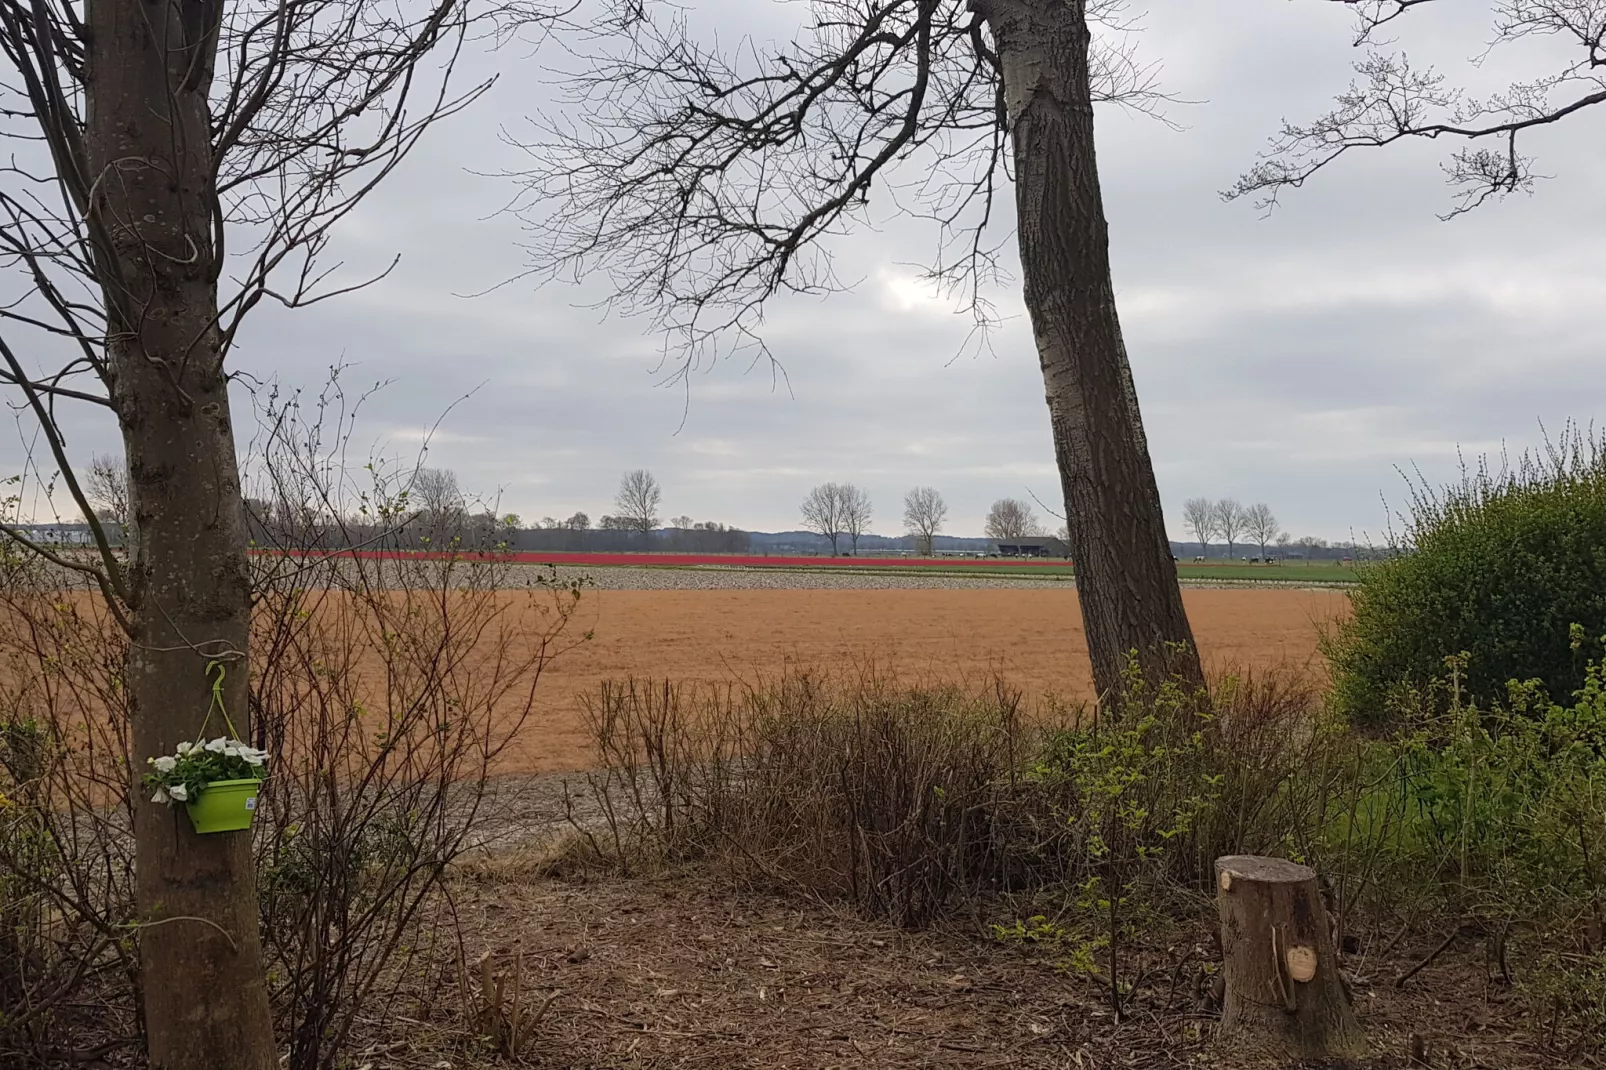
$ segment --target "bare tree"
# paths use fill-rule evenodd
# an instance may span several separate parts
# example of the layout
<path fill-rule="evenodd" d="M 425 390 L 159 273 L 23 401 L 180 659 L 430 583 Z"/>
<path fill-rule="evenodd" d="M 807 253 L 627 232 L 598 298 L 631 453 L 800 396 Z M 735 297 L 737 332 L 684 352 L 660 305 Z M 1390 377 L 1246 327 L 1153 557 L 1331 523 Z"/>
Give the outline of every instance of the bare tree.
<path fill-rule="evenodd" d="M 1201 555 L 1208 556 L 1210 538 L 1218 532 L 1214 503 L 1207 498 L 1191 498 L 1184 503 L 1184 516 L 1186 524 L 1201 545 Z"/>
<path fill-rule="evenodd" d="M 1236 499 L 1224 498 L 1214 503 L 1212 510 L 1215 531 L 1226 543 L 1228 559 L 1232 559 L 1236 537 L 1245 527 L 1245 509 Z"/>
<path fill-rule="evenodd" d="M 1036 516 L 1028 503 L 1018 499 L 1007 498 L 994 501 L 987 515 L 985 525 L 985 533 L 989 538 L 998 539 L 1020 538 L 1040 535 L 1042 530 Z"/>
<path fill-rule="evenodd" d="M 1277 519 L 1267 503 L 1261 502 L 1251 506 L 1241 515 L 1246 536 L 1260 546 L 1260 555 L 1263 560 L 1267 557 L 1267 546 L 1276 540 L 1281 529 Z"/>
<path fill-rule="evenodd" d="M 946 521 L 948 510 L 945 500 L 937 489 L 929 486 L 917 486 L 907 493 L 904 502 L 904 529 L 915 536 L 918 554 L 929 557 L 933 552 L 934 538 Z"/>
<path fill-rule="evenodd" d="M 415 472 L 407 492 L 407 504 L 416 515 L 416 524 L 420 538 L 435 546 L 445 545 L 464 538 L 467 533 L 469 516 L 468 501 L 453 470 L 420 466 Z"/>
<path fill-rule="evenodd" d="M 1254 195 L 1263 207 L 1272 207 L 1283 190 L 1300 186 L 1351 150 L 1382 147 L 1409 140 L 1445 140 L 1458 144 L 1442 167 L 1457 193 L 1447 219 L 1517 191 L 1531 191 L 1537 178 L 1532 157 L 1523 150 L 1527 135 L 1606 102 L 1606 0 L 1491 0 L 1491 42 L 1475 64 L 1497 49 L 1544 38 L 1573 48 L 1565 60 L 1560 49 L 1546 50 L 1558 60 L 1547 69 L 1484 98 L 1470 96 L 1433 68 L 1414 66 L 1402 52 L 1384 52 L 1378 31 L 1432 0 L 1328 0 L 1352 7 L 1358 20 L 1354 43 L 1369 49 L 1355 67 L 1358 77 L 1337 99 L 1333 110 L 1308 125 L 1286 123 L 1262 160 L 1225 195 L 1231 198 Z"/>
<path fill-rule="evenodd" d="M 1102 693 L 1118 690 L 1132 650 L 1147 668 L 1201 677 L 1181 597 L 1117 311 L 1095 150 L 1093 105 L 1111 101 L 1153 110 L 1159 102 L 1151 69 L 1136 62 L 1119 0 L 811 0 L 799 38 L 768 49 L 748 41 L 729 52 L 693 39 L 670 0 L 637 0 L 583 60 L 587 70 L 570 84 L 582 117 L 546 123 L 527 181 L 537 274 L 607 274 L 618 307 L 649 315 L 679 346 L 682 376 L 726 347 L 763 346 L 758 332 L 765 302 L 780 292 L 819 293 L 839 287 L 822 240 L 869 216 L 872 190 L 893 207 L 931 221 L 940 237 L 931 277 L 963 294 L 981 324 L 993 320 L 986 289 L 1001 277 L 997 254 L 1004 242 L 1017 239 L 1027 306 L 1038 347 L 1095 680 Z M 1014 218 L 996 201 L 1013 178 Z"/>
<path fill-rule="evenodd" d="M 814 487 L 801 504 L 800 511 L 807 529 L 830 539 L 832 556 L 836 556 L 839 548 L 839 537 L 845 529 L 845 497 L 848 487 L 834 482 L 829 482 Z"/>
<path fill-rule="evenodd" d="M 841 488 L 841 523 L 843 532 L 849 536 L 853 553 L 856 555 L 858 538 L 870 528 L 873 511 L 872 503 L 867 492 L 862 488 L 852 484 L 844 484 Z"/>
<path fill-rule="evenodd" d="M 114 525 L 126 535 L 129 519 L 129 491 L 126 465 L 120 457 L 107 454 L 97 454 L 92 457 L 84 477 L 84 491 L 90 503 L 95 507 L 100 518 Z"/>
<path fill-rule="evenodd" d="M 332 278 L 324 259 L 332 229 L 406 156 L 432 124 L 475 98 L 487 83 L 456 92 L 452 70 L 472 17 L 460 0 L 424 0 L 400 7 L 375 0 L 124 0 L 38 0 L 0 5 L 0 41 L 12 74 L 0 81 L 0 126 L 15 148 L 0 176 L 0 269 L 11 273 L 0 315 L 0 382 L 37 418 L 62 483 L 91 526 L 97 552 L 91 559 L 59 558 L 8 526 L 12 540 L 94 580 L 130 642 L 125 676 L 131 721 L 130 792 L 147 759 L 195 737 L 209 711 L 224 710 L 240 733 L 247 733 L 250 612 L 247 533 L 225 361 L 246 317 L 264 298 L 301 307 L 362 283 Z M 230 1067 L 265 1070 L 277 1066 L 263 965 L 250 837 L 197 835 L 169 808 L 141 797 L 133 807 L 138 945 L 148 1063 L 166 1070 Z M 126 565 L 119 559 L 66 455 L 61 410 L 75 404 L 107 409 L 121 427 L 136 548 Z M 18 355 L 61 355 L 41 370 Z"/>
<path fill-rule="evenodd" d="M 647 536 L 659 523 L 658 510 L 661 499 L 661 489 L 656 479 L 647 469 L 628 471 L 621 479 L 620 486 L 615 498 L 616 518 L 627 522 L 627 529 L 638 531 Z"/>
<path fill-rule="evenodd" d="M 578 511 L 562 523 L 563 526 L 572 530 L 582 531 L 590 529 L 590 518 L 586 513 Z"/>
<path fill-rule="evenodd" d="M 407 493 L 409 505 L 420 512 L 445 515 L 463 512 L 467 507 L 467 500 L 454 470 L 420 466 L 415 472 Z"/>
<path fill-rule="evenodd" d="M 682 515 L 671 519 L 669 523 L 671 527 L 680 530 L 693 530 L 695 522 L 691 516 L 686 515 Z"/>

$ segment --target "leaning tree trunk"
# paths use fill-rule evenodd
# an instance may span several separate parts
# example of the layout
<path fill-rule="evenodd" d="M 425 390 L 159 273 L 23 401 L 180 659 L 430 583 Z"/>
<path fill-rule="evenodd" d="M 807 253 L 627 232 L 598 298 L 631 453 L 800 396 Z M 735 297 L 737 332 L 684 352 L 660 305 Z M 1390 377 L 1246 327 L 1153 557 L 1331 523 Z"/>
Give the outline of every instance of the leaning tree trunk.
<path fill-rule="evenodd" d="M 1313 869 L 1284 860 L 1254 856 L 1229 856 L 1216 860 L 1217 900 L 1224 957 L 1225 1001 L 1219 1037 L 1244 1056 L 1332 1062 L 1365 1057 L 1368 1048 L 1339 971 L 1333 937 Z"/>
<path fill-rule="evenodd" d="M 1069 542 L 1096 688 L 1104 697 L 1120 690 L 1124 666 L 1134 651 L 1147 674 L 1179 673 L 1194 682 L 1203 679 L 1178 582 L 1116 307 L 1108 250 L 1108 234 L 1097 168 L 1088 63 L 1089 34 L 1082 0 L 971 0 L 991 29 L 1001 62 L 1015 165 L 1019 241 L 1027 305 L 1039 352 L 1066 509 Z"/>
<path fill-rule="evenodd" d="M 87 156 L 93 193 L 89 211 L 108 314 L 112 399 L 124 436 L 137 547 L 128 575 L 133 636 L 127 669 L 136 779 L 149 757 L 171 752 L 180 741 L 197 739 L 213 701 L 212 662 L 224 671 L 219 696 L 236 730 L 246 734 L 249 612 L 243 507 L 218 326 L 216 212 L 208 102 L 220 4 L 192 0 L 95 0 L 88 4 Z M 155 1070 L 267 1070 L 276 1064 L 261 948 L 250 837 L 238 834 L 197 836 L 180 808 L 150 803 L 142 793 L 135 808 L 136 897 L 140 916 L 141 981 L 150 1065 Z M 207 734 L 227 734 L 221 713 L 213 712 Z"/>

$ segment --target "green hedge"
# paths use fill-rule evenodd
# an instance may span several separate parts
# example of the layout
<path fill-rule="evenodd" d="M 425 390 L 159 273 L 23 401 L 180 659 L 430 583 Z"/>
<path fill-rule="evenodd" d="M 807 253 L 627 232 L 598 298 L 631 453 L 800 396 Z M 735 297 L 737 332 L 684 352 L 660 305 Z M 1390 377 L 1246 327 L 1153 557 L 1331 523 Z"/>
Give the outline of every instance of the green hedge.
<path fill-rule="evenodd" d="M 1585 659 L 1575 650 L 1569 630 L 1578 624 L 1592 637 L 1606 635 L 1606 449 L 1575 434 L 1563 444 L 1493 475 L 1485 468 L 1440 493 L 1414 486 L 1408 525 L 1398 556 L 1365 571 L 1353 597 L 1354 615 L 1330 636 L 1327 645 L 1339 707 L 1360 725 L 1389 723 L 1406 702 L 1432 701 L 1433 682 L 1446 678 L 1445 657 L 1467 653 L 1466 697 L 1481 704 L 1503 699 L 1509 681 L 1537 680 L 1558 700 L 1568 697 L 1584 683 Z"/>

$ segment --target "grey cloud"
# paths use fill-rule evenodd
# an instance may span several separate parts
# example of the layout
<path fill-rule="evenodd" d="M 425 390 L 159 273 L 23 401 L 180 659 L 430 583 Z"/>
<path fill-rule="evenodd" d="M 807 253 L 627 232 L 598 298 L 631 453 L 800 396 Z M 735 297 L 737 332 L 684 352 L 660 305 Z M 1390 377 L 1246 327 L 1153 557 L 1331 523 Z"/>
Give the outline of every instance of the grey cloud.
<path fill-rule="evenodd" d="M 1354 157 L 1264 218 L 1251 206 L 1218 198 L 1284 118 L 1305 119 L 1325 109 L 1354 60 L 1344 15 L 1315 0 L 1155 0 L 1145 46 L 1179 96 L 1202 101 L 1172 110 L 1183 131 L 1116 112 L 1100 113 L 1099 135 L 1118 289 L 1161 487 L 1179 537 L 1181 499 L 1200 493 L 1269 501 L 1292 531 L 1336 537 L 1379 532 L 1402 487 L 1396 467 L 1418 465 L 1433 479 L 1454 475 L 1458 444 L 1472 451 L 1534 443 L 1540 427 L 1600 412 L 1599 309 L 1606 306 L 1606 267 L 1597 255 L 1606 209 L 1598 194 L 1602 116 L 1586 116 L 1536 143 L 1550 183 L 1450 225 L 1435 220 L 1448 202 L 1431 145 Z M 797 525 L 796 505 L 814 482 L 845 478 L 868 486 L 878 507 L 877 531 L 896 531 L 903 491 L 930 482 L 948 495 L 955 532 L 978 533 L 989 502 L 1030 489 L 1051 502 L 1056 488 L 1040 375 L 1015 289 L 993 295 L 1006 319 L 979 356 L 966 350 L 969 321 L 923 293 L 908 265 L 928 256 L 933 235 L 911 221 L 886 218 L 832 247 L 845 277 L 864 279 L 852 294 L 776 301 L 765 336 L 787 372 L 785 384 L 737 359 L 693 376 L 683 389 L 656 385 L 659 344 L 640 321 L 618 321 L 588 306 L 601 290 L 516 280 L 476 299 L 459 296 L 507 282 L 524 267 L 519 226 L 497 211 L 515 192 L 487 173 L 520 166 L 521 156 L 499 137 L 550 98 L 549 78 L 517 49 L 479 58 L 505 75 L 485 102 L 438 130 L 340 236 L 337 251 L 359 273 L 404 255 L 396 273 L 374 288 L 302 313 L 264 309 L 244 336 L 237 366 L 257 376 L 313 385 L 332 361 L 353 361 L 352 381 L 395 380 L 370 405 L 362 439 L 408 452 L 455 398 L 474 390 L 446 419 L 429 457 L 525 517 L 607 511 L 620 472 L 650 466 L 665 484 L 665 511 L 770 529 Z M 1399 33 L 1459 74 L 1487 30 L 1479 5 L 1447 6 Z M 802 13 L 796 4 L 696 3 L 697 18 L 774 35 Z M 107 448 L 112 427 L 75 424 L 76 452 Z M 1494 82 L 1509 73 L 1498 59 L 1475 76 Z"/>

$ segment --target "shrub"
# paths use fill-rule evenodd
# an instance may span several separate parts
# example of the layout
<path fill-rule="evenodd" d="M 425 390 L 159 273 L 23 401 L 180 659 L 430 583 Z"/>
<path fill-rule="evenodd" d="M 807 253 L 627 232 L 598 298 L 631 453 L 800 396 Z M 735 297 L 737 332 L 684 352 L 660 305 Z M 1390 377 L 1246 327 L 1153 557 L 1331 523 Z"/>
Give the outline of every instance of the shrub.
<path fill-rule="evenodd" d="M 643 855 L 705 860 L 736 881 L 856 902 L 869 914 L 906 927 L 924 926 L 983 887 L 995 887 L 1012 865 L 994 825 L 1005 817 L 1007 790 L 1032 743 L 1020 715 L 1018 696 L 1003 688 L 969 691 L 953 686 L 913 687 L 872 672 L 851 679 L 796 673 L 748 687 L 690 687 L 638 681 L 608 682 L 587 706 L 603 769 L 587 779 L 601 816 L 588 822 L 572 807 L 571 818 L 598 855 L 627 866 Z"/>
<path fill-rule="evenodd" d="M 1328 640 L 1338 706 L 1359 724 L 1376 726 L 1395 720 L 1413 696 L 1429 698 L 1442 711 L 1447 697 L 1429 694 L 1431 681 L 1442 676 L 1444 658 L 1464 652 L 1470 655 L 1465 683 L 1472 701 L 1485 704 L 1501 699 L 1509 681 L 1538 679 L 1553 696 L 1568 696 L 1583 684 L 1584 665 L 1569 647 L 1569 626 L 1579 623 L 1591 634 L 1606 633 L 1606 456 L 1599 443 L 1572 432 L 1542 456 L 1525 455 L 1516 465 L 1492 474 L 1486 465 L 1440 493 L 1415 484 L 1400 553 L 1362 572 L 1352 616 Z"/>
<path fill-rule="evenodd" d="M 571 818 L 596 857 L 627 867 L 655 858 L 705 861 L 737 880 L 856 902 L 870 914 L 906 926 L 923 925 L 986 894 L 1076 888 L 1079 896 L 1119 915 L 1132 892 L 1150 879 L 1200 886 L 1217 854 L 1271 849 L 1306 840 L 1328 778 L 1312 753 L 1319 743 L 1314 692 L 1279 676 L 1218 680 L 1213 699 L 1181 680 L 1144 681 L 1133 668 L 1121 701 L 1093 716 L 1052 706 L 1029 717 L 1008 687 L 909 686 L 874 671 L 848 677 L 799 672 L 750 687 L 683 687 L 671 683 L 609 682 L 587 703 L 599 760 L 585 796 L 571 795 Z"/>
<path fill-rule="evenodd" d="M 1529 1000 L 1535 1017 L 1547 1016 L 1551 1033 L 1572 1032 L 1580 1045 L 1599 1044 L 1606 1015 L 1606 793 L 1606 668 L 1587 656 L 1583 684 L 1571 705 L 1554 704 L 1537 684 L 1513 686 L 1505 703 L 1483 709 L 1463 703 L 1460 685 L 1467 661 L 1460 656 L 1449 659 L 1449 710 L 1414 721 L 1400 738 L 1375 744 L 1367 786 L 1337 824 L 1387 828 L 1365 848 L 1335 851 L 1335 866 L 1352 870 L 1368 868 L 1376 875 L 1376 895 L 1394 905 L 1409 898 L 1424 916 L 1442 918 L 1453 930 L 1480 933 L 1499 972 Z"/>

